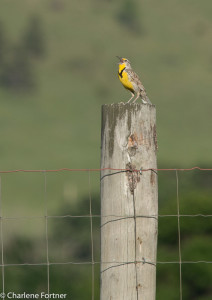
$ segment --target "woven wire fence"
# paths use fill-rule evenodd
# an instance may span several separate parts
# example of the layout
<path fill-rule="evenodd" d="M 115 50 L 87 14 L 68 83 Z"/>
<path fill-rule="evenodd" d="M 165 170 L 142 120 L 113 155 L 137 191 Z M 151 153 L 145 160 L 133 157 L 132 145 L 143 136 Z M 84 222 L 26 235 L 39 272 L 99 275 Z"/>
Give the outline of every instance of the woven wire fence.
<path fill-rule="evenodd" d="M 94 219 L 100 219 L 101 215 L 93 213 L 93 209 L 91 183 L 91 173 L 101 171 L 101 169 L 77 169 L 61 168 L 63 169 L 49 170 L 24 170 L 0 171 L 0 222 L 1 230 L 0 234 L 1 248 L 1 262 L 0 266 L 2 271 L 2 294 L 5 294 L 9 291 L 5 287 L 7 279 L 5 275 L 5 270 L 10 267 L 18 267 L 31 266 L 29 267 L 43 266 L 46 270 L 46 293 L 50 295 L 53 288 L 50 282 L 51 273 L 50 266 L 81 265 L 89 265 L 91 268 L 90 280 L 91 284 L 90 290 L 91 292 L 90 299 L 95 300 L 95 286 L 97 278 L 99 279 L 99 273 L 96 272 L 95 265 L 100 265 L 100 259 L 96 260 L 94 252 L 94 244 L 93 221 Z M 4 202 L 4 198 L 2 196 L 2 191 L 3 185 L 1 177 L 4 174 L 12 174 L 15 173 L 39 173 L 43 174 L 43 184 L 44 188 L 43 193 L 43 215 L 37 216 L 7 216 L 3 213 L 2 206 Z M 49 239 L 49 222 L 54 219 L 76 219 L 80 220 L 85 219 L 89 219 L 90 244 L 91 259 L 86 261 L 51 261 L 49 254 L 50 250 Z M 89 210 L 89 213 L 83 214 L 50 215 L 48 209 L 48 204 L 49 200 L 47 194 L 48 190 L 47 177 L 47 173 L 61 173 L 72 172 L 80 172 L 87 173 Z M 5 262 L 5 233 L 7 230 L 5 222 L 9 222 L 13 220 L 29 220 L 31 219 L 40 219 L 44 221 L 45 225 L 45 261 L 39 262 L 29 262 L 31 261 L 10 263 Z M 200 213 L 196 214 L 180 214 L 180 206 L 181 198 L 179 188 L 179 173 L 197 170 L 203 172 L 208 171 L 212 171 L 210 168 L 206 168 L 192 167 L 194 168 L 180 169 L 145 169 L 141 171 L 144 172 L 154 171 L 158 174 L 168 171 L 173 172 L 175 175 L 176 190 L 175 191 L 176 205 L 177 209 L 175 214 L 159 214 L 156 216 L 136 216 L 136 218 L 142 217 L 169 218 L 177 218 L 178 257 L 178 260 L 172 260 L 151 262 L 145 261 L 147 260 L 128 262 L 117 262 L 117 267 L 125 264 L 134 263 L 161 265 L 175 264 L 179 265 L 179 300 L 183 299 L 183 288 L 182 265 L 187 264 L 212 264 L 212 260 L 182 260 L 181 241 L 181 218 L 206 218 L 211 220 L 212 214 L 204 214 Z M 126 172 L 131 170 L 123 169 L 107 168 L 103 170 L 110 170 L 119 172 Z M 124 218 L 133 216 L 119 216 Z M 71 298 L 68 294 L 67 299 Z M 133 170 L 138 172 L 141 170 Z M 100 233 L 100 225 L 99 227 L 99 235 Z"/>

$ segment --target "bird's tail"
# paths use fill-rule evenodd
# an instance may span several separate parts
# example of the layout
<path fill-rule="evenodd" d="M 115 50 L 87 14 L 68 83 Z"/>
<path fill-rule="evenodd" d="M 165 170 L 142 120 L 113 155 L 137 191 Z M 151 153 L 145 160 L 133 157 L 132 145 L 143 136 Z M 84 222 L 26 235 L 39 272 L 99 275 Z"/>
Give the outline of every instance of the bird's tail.
<path fill-rule="evenodd" d="M 151 106 L 152 104 L 149 98 L 148 97 L 147 95 L 145 99 Z"/>
<path fill-rule="evenodd" d="M 140 95 L 141 98 L 144 103 L 148 103 L 148 104 L 152 105 L 152 104 L 145 91 L 143 90 L 141 90 Z"/>

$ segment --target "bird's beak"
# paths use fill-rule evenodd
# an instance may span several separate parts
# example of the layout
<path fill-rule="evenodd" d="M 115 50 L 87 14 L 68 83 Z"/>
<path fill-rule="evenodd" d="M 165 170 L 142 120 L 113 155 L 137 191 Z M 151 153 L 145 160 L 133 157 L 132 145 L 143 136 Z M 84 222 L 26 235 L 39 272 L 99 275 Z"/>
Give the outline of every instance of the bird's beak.
<path fill-rule="evenodd" d="M 121 61 L 118 63 L 122 63 L 123 62 L 121 57 L 117 56 L 116 57 Z"/>

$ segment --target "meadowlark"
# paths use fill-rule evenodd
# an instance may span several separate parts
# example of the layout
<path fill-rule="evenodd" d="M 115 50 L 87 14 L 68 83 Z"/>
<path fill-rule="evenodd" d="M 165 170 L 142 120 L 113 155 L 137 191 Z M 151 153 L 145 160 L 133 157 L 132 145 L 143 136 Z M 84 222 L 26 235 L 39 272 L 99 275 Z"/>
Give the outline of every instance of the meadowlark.
<path fill-rule="evenodd" d="M 132 103 L 135 103 L 138 98 L 141 97 L 143 103 L 146 104 L 152 104 L 148 97 L 147 96 L 145 89 L 137 74 L 133 71 L 130 63 L 128 59 L 117 56 L 120 60 L 119 65 L 118 76 L 123 86 L 131 92 L 132 96 L 128 101 L 127 103 L 130 103 L 136 95 L 136 97 Z"/>

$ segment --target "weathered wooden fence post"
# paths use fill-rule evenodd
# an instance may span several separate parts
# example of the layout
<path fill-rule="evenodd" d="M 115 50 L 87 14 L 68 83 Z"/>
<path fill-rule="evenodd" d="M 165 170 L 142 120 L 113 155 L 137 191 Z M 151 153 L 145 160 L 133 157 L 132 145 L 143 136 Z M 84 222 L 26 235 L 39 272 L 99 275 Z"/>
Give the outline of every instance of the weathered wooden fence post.
<path fill-rule="evenodd" d="M 118 104 L 102 105 L 102 124 L 101 169 L 106 169 L 101 171 L 101 300 L 155 300 L 156 288 L 156 265 L 155 267 L 157 248 L 158 206 L 157 173 L 153 170 L 145 171 L 147 169 L 157 169 L 156 154 L 157 149 L 156 126 L 156 113 L 155 106 L 142 104 L 132 104 L 116 103 Z M 106 168 L 126 169 L 129 171 L 112 170 Z M 143 171 L 139 172 L 133 170 L 140 170 L 142 167 Z"/>

